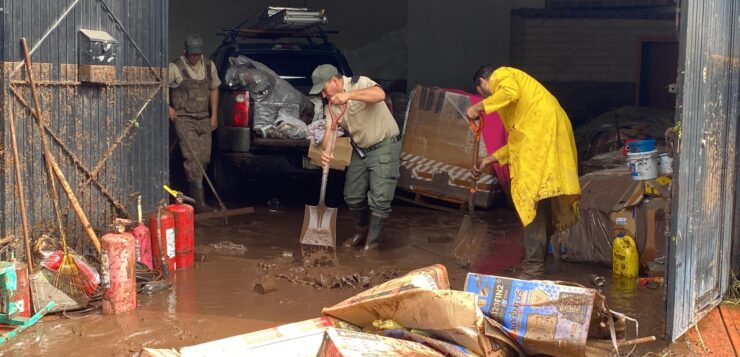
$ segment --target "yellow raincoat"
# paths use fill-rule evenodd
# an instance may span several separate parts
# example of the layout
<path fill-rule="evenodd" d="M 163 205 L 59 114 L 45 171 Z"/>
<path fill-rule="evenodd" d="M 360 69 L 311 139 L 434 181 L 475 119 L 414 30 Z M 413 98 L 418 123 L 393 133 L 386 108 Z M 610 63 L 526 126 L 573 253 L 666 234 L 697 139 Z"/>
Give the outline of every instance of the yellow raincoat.
<path fill-rule="evenodd" d="M 508 133 L 508 144 L 496 151 L 493 155 L 500 164 L 510 164 L 511 193 L 515 207 L 525 227 L 535 219 L 538 202 L 548 198 L 552 198 L 553 223 L 558 230 L 562 230 L 577 222 L 578 218 L 577 202 L 580 196 L 579 178 L 577 168 L 577 154 L 574 137 L 570 121 L 554 96 L 536 80 L 521 70 L 508 67 L 502 67 L 495 70 L 490 77 L 491 96 L 482 101 L 486 113 L 498 112 Z"/>

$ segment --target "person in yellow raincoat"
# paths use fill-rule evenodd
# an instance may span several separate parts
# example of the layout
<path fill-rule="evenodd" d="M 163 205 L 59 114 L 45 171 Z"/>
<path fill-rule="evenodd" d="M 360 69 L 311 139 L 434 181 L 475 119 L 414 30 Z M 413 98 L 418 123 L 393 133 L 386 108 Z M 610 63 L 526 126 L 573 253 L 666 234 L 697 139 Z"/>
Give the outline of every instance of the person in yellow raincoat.
<path fill-rule="evenodd" d="M 474 79 L 478 93 L 487 98 L 467 109 L 467 116 L 476 120 L 482 112 L 489 113 L 498 112 L 508 133 L 508 143 L 490 156 L 481 160 L 478 166 L 473 168 L 473 173 L 478 176 L 484 167 L 495 162 L 510 166 L 511 186 L 511 195 L 518 214 L 524 226 L 525 256 L 522 266 L 521 278 L 538 278 L 545 274 L 545 258 L 549 238 L 555 233 L 561 232 L 578 221 L 577 203 L 580 196 L 580 190 L 577 166 L 577 152 L 570 120 L 554 96 L 536 80 L 523 71 L 508 66 L 495 69 L 491 66 L 483 66 L 476 71 Z"/>

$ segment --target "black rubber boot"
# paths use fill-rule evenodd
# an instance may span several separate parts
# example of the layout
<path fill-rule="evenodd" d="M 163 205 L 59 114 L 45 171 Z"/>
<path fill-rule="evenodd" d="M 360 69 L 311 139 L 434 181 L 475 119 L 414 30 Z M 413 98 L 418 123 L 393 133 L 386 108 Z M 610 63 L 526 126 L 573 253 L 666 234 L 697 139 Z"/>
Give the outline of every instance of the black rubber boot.
<path fill-rule="evenodd" d="M 347 248 L 358 247 L 363 246 L 367 237 L 369 222 L 370 218 L 368 209 L 362 209 L 360 210 L 349 210 L 352 214 L 355 224 L 355 232 L 349 239 L 345 240 L 343 245 Z"/>
<path fill-rule="evenodd" d="M 367 238 L 364 248 L 365 251 L 376 250 L 378 249 L 380 241 L 380 237 L 386 218 L 379 217 L 372 214 L 371 218 Z"/>
<path fill-rule="evenodd" d="M 213 212 L 213 208 L 209 206 L 205 203 L 204 192 L 203 188 L 202 183 L 198 183 L 191 182 L 189 185 L 189 189 L 190 195 L 195 201 L 194 207 L 195 213 Z"/>

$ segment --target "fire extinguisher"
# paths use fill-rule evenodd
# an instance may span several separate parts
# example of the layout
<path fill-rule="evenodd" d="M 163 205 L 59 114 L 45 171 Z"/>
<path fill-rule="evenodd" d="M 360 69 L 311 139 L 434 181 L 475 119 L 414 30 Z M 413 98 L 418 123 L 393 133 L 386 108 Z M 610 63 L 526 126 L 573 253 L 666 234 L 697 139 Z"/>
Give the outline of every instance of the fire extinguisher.
<path fill-rule="evenodd" d="M 172 189 L 164 184 L 164 189 L 175 198 L 176 202 L 166 207 L 173 214 L 175 222 L 175 244 L 176 264 L 177 270 L 191 269 L 194 265 L 194 208 L 190 205 L 183 202 L 186 201 L 193 203 L 196 201 L 180 192 Z"/>
<path fill-rule="evenodd" d="M 145 265 L 150 269 L 154 269 L 152 258 L 152 251 L 151 234 L 149 229 L 143 222 L 141 195 L 137 193 L 137 202 L 138 224 L 129 232 L 135 237 L 136 261 Z"/>
<path fill-rule="evenodd" d="M 176 268 L 175 253 L 175 229 L 174 216 L 165 208 L 163 203 L 157 207 L 157 211 L 151 214 L 149 218 L 149 226 L 150 232 L 156 232 L 156 239 L 152 239 L 153 267 L 157 270 L 162 271 L 165 276 L 169 276 L 169 274 L 174 272 Z"/>
<path fill-rule="evenodd" d="M 102 255 L 101 262 L 103 273 L 103 286 L 106 288 L 103 295 L 102 310 L 104 315 L 112 315 L 126 313 L 137 308 L 135 260 L 135 240 L 134 236 L 125 231 L 125 224 L 129 221 L 116 219 L 115 224 L 115 231 L 104 235 L 101 239 L 101 245 Z"/>

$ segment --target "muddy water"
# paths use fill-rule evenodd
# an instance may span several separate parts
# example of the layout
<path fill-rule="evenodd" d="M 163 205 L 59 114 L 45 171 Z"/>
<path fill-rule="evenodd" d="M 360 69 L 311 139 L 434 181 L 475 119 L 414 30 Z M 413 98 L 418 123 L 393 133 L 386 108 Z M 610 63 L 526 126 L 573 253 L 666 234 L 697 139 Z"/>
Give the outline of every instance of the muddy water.
<path fill-rule="evenodd" d="M 449 255 L 450 243 L 429 243 L 428 237 L 454 236 L 461 221 L 461 214 L 437 212 L 399 206 L 395 211 L 384 235 L 380 254 L 339 249 L 340 268 L 312 268 L 307 272 L 300 270 L 298 239 L 302 223 L 303 208 L 294 208 L 271 214 L 260 208 L 254 215 L 230 219 L 230 227 L 221 227 L 216 219 L 196 227 L 196 251 L 201 258 L 193 269 L 179 272 L 171 279 L 172 286 L 166 291 L 152 295 L 139 295 L 139 308 L 131 313 L 119 316 L 104 316 L 98 311 L 85 315 L 51 316 L 2 347 L 3 356 L 69 355 L 78 356 L 131 356 L 143 347 L 176 348 L 319 316 L 323 307 L 330 306 L 363 290 L 359 287 L 317 288 L 279 278 L 275 279 L 277 291 L 262 295 L 254 292 L 254 285 L 265 276 L 290 275 L 299 272 L 305 276 L 320 276 L 357 275 L 373 277 L 376 284 L 382 272 L 394 270 L 402 272 L 436 263 L 446 264 L 453 288 L 461 289 L 466 271 L 456 266 Z M 506 276 L 522 257 L 521 234 L 514 215 L 509 212 L 488 212 L 490 239 L 473 270 Z M 609 297 L 610 307 L 639 319 L 641 335 L 661 334 L 663 329 L 663 291 L 627 286 L 625 290 L 610 281 L 602 291 Z M 610 277 L 610 269 L 572 264 L 551 265 L 551 275 L 547 278 L 573 281 L 589 286 L 588 275 L 594 273 Z M 338 221 L 339 241 L 350 233 L 352 224 L 346 210 L 341 210 Z M 651 345 L 648 349 L 659 351 L 666 347 L 664 343 Z M 294 257 L 285 257 L 283 252 L 291 252 Z"/>

